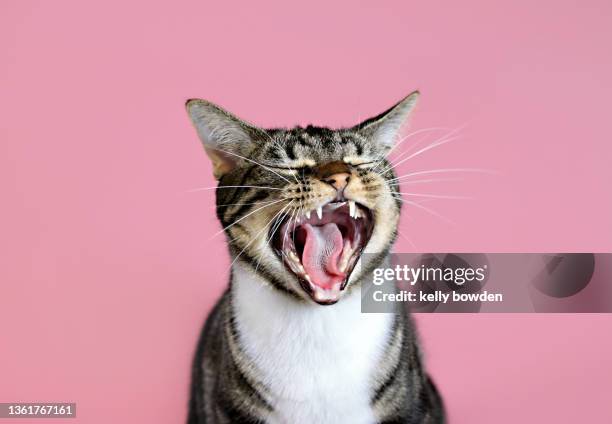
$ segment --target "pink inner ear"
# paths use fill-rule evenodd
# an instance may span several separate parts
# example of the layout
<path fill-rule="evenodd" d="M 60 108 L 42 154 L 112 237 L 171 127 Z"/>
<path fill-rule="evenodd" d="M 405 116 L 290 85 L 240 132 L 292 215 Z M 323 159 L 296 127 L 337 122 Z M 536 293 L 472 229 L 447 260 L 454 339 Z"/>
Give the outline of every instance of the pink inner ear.
<path fill-rule="evenodd" d="M 222 176 L 226 174 L 235 168 L 237 163 L 236 158 L 230 155 L 226 154 L 221 151 L 211 148 L 205 146 L 205 150 L 212 163 L 213 167 L 213 173 L 216 178 L 220 178 Z"/>

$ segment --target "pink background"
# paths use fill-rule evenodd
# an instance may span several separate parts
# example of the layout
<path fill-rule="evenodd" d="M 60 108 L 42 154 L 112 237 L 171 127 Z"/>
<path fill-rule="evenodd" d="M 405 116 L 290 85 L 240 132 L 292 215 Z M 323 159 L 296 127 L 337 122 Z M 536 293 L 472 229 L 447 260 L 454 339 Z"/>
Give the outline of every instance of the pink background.
<path fill-rule="evenodd" d="M 411 128 L 460 128 L 461 138 L 400 165 L 401 173 L 440 168 L 488 168 L 499 174 L 454 173 L 461 181 L 404 186 L 404 191 L 471 196 L 472 200 L 435 200 L 425 204 L 455 223 L 451 225 L 419 209 L 406 208 L 397 251 L 612 251 L 610 104 L 612 97 L 612 4 L 608 1 L 443 1 L 309 2 L 290 6 L 288 2 L 114 1 L 21 1 L 4 1 L 0 7 L 0 216 L 0 401 L 77 401 L 79 423 L 177 423 L 185 419 L 190 358 L 204 317 L 226 283 L 228 260 L 221 237 L 209 238 L 219 229 L 213 213 L 213 191 L 187 192 L 191 189 L 213 185 L 210 166 L 182 107 L 186 97 L 206 97 L 263 126 L 300 124 L 348 125 L 382 110 L 415 88 L 423 95 Z M 446 399 L 452 423 L 612 423 L 612 315 L 517 315 L 419 316 L 429 367 Z"/>

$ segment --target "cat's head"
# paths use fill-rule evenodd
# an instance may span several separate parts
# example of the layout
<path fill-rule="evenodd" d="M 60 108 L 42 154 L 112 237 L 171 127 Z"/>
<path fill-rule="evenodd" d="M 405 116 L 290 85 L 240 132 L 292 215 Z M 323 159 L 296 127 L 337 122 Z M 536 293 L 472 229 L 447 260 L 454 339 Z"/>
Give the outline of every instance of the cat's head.
<path fill-rule="evenodd" d="M 362 277 L 383 260 L 395 239 L 401 206 L 393 169 L 385 157 L 395 143 L 401 127 L 417 101 L 418 92 L 414 92 L 386 111 L 353 127 L 334 130 L 312 126 L 287 129 L 263 129 L 245 122 L 208 101 L 196 99 L 187 101 L 187 110 L 213 164 L 213 172 L 219 183 L 216 191 L 217 215 L 227 235 L 233 262 L 240 261 L 253 272 L 262 276 L 274 287 L 296 298 L 321 304 L 336 303 L 345 291 L 359 284 Z M 360 267 L 354 267 L 364 252 L 369 254 L 367 264 L 363 259 Z"/>

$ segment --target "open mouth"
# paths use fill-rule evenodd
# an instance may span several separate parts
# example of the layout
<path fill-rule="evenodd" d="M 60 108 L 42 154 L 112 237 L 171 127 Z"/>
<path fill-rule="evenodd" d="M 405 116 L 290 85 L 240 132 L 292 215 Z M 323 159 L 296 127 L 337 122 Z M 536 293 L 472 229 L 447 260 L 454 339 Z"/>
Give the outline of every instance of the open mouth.
<path fill-rule="evenodd" d="M 309 211 L 294 219 L 288 218 L 280 225 L 273 241 L 273 247 L 288 269 L 296 275 L 303 290 L 318 304 L 332 304 L 338 301 L 359 258 L 372 233 L 373 223 L 372 215 L 369 209 L 352 201 L 331 202 L 315 210 Z"/>

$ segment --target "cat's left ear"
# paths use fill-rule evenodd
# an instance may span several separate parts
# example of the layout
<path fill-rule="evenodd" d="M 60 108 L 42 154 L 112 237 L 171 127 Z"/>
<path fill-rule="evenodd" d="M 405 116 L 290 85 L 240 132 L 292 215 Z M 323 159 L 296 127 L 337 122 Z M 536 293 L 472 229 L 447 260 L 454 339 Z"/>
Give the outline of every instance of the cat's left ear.
<path fill-rule="evenodd" d="M 396 142 L 402 126 L 406 121 L 414 108 L 420 95 L 419 91 L 414 91 L 386 111 L 357 125 L 353 129 L 361 134 L 368 139 L 382 147 L 386 151 L 390 150 Z"/>
<path fill-rule="evenodd" d="M 256 146 L 256 141 L 265 136 L 265 131 L 244 121 L 209 101 L 198 99 L 191 99 L 186 102 L 186 108 L 193 124 L 213 165 L 213 171 L 215 178 L 219 179 L 224 175 L 244 162 L 244 158 L 248 157 Z"/>

